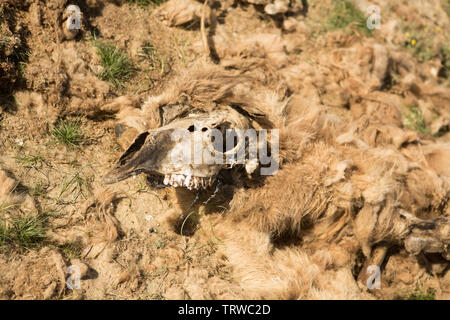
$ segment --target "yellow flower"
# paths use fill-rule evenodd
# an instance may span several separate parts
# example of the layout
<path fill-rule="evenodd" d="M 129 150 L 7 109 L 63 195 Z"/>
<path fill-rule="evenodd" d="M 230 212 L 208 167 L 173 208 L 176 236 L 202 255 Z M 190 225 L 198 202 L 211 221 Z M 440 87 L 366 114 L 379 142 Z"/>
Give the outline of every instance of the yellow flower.
<path fill-rule="evenodd" d="M 439 33 L 441 31 L 441 27 L 439 26 L 437 26 L 436 29 Z"/>
<path fill-rule="evenodd" d="M 412 38 L 411 43 L 413 46 L 416 45 L 416 41 L 417 40 L 413 39 Z"/>

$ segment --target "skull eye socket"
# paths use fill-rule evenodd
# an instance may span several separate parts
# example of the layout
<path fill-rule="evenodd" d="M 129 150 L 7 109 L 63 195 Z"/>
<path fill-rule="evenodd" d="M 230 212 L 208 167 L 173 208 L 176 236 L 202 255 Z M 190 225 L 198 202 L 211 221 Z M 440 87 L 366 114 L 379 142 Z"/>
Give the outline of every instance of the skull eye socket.
<path fill-rule="evenodd" d="M 235 130 L 233 129 L 228 129 L 224 127 L 219 126 L 215 128 L 213 128 L 219 130 L 222 139 L 218 138 L 218 140 L 215 135 L 211 135 L 211 142 L 213 147 L 216 151 L 224 153 L 229 151 L 233 149 L 238 145 L 239 139 L 237 134 Z"/>

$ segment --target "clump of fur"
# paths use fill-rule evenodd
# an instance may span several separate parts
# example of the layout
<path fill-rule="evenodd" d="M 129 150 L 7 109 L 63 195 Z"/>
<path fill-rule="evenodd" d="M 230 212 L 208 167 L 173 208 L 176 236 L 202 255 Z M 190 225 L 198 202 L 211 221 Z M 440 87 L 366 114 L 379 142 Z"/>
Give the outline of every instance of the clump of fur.
<path fill-rule="evenodd" d="M 119 236 L 120 229 L 118 220 L 114 216 L 114 202 L 116 198 L 116 193 L 109 190 L 98 190 L 93 196 L 84 203 L 80 213 L 86 216 L 86 220 L 95 225 L 97 225 L 98 229 L 94 237 L 99 242 L 114 242 Z"/>
<path fill-rule="evenodd" d="M 192 0 L 170 0 L 159 7 L 156 13 L 168 26 L 179 26 L 184 25 L 195 22 L 199 23 L 203 14 L 206 20 L 204 21 L 208 23 L 211 12 L 210 6 L 204 6 L 200 3 L 196 1 Z"/>

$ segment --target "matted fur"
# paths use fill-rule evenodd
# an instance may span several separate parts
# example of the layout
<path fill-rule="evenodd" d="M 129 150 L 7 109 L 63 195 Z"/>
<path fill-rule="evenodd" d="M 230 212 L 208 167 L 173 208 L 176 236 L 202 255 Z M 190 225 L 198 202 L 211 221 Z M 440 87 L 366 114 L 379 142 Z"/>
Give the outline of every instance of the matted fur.
<path fill-rule="evenodd" d="M 151 96 L 145 101 L 141 109 L 135 108 L 128 103 L 119 103 L 120 109 L 117 115 L 120 123 L 135 129 L 139 132 L 160 126 L 164 120 L 160 118 L 160 109 L 168 105 L 178 103 L 184 103 L 207 112 L 222 105 L 228 105 L 235 104 L 241 106 L 247 112 L 258 120 L 259 116 L 267 114 L 264 109 L 273 107 L 275 104 L 269 104 L 265 101 L 267 97 L 263 95 L 256 95 L 252 90 L 251 84 L 256 82 L 251 76 L 241 75 L 235 75 L 221 72 L 220 69 L 212 67 L 204 68 L 198 65 L 189 70 L 181 72 L 179 76 L 172 80 L 171 85 L 161 94 L 157 96 Z M 260 119 L 266 124 L 269 123 L 271 119 L 265 117 Z M 110 108 L 105 105 L 104 109 Z M 175 113 L 174 118 L 179 116 Z M 248 84 L 243 87 L 243 83 Z"/>
<path fill-rule="evenodd" d="M 165 23 L 170 26 L 178 26 L 186 24 L 193 22 L 199 22 L 203 14 L 203 5 L 199 2 L 192 0 L 170 0 L 159 7 L 157 11 L 156 10 L 156 15 L 162 18 Z M 205 8 L 205 18 L 209 21 L 211 11 L 208 5 Z"/>

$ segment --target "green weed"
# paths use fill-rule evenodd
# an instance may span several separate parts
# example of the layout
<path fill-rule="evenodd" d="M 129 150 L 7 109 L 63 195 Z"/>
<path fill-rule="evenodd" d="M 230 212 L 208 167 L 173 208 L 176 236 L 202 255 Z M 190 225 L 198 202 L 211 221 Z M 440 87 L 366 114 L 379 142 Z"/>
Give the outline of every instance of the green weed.
<path fill-rule="evenodd" d="M 367 18 L 362 11 L 359 10 L 351 1 L 347 0 L 340 0 L 338 1 L 334 1 L 334 7 L 332 12 L 328 18 L 327 25 L 327 30 L 335 30 L 339 29 L 346 30 L 349 25 L 352 24 L 358 30 L 362 32 L 367 36 L 369 36 L 372 34 L 373 30 L 367 28 L 366 22 Z"/>
<path fill-rule="evenodd" d="M 98 76 L 102 80 L 108 81 L 112 84 L 117 87 L 123 86 L 123 82 L 130 78 L 134 71 L 133 65 L 131 61 L 126 54 L 120 51 L 117 47 L 112 44 L 106 42 L 100 41 L 94 38 L 92 42 L 97 49 L 97 53 L 100 59 L 103 69 Z"/>
<path fill-rule="evenodd" d="M 73 121 L 69 120 L 64 120 L 60 119 L 53 129 L 52 135 L 55 139 L 61 143 L 71 146 L 76 146 L 80 144 L 83 140 L 83 133 L 81 129 L 81 120 L 77 120 Z"/>
<path fill-rule="evenodd" d="M 414 130 L 418 131 L 425 134 L 430 134 L 430 129 L 426 127 L 425 121 L 423 117 L 422 113 L 418 107 L 414 105 L 410 105 L 409 107 L 409 111 L 408 113 L 404 115 L 403 121 L 403 125 L 408 128 Z"/>

